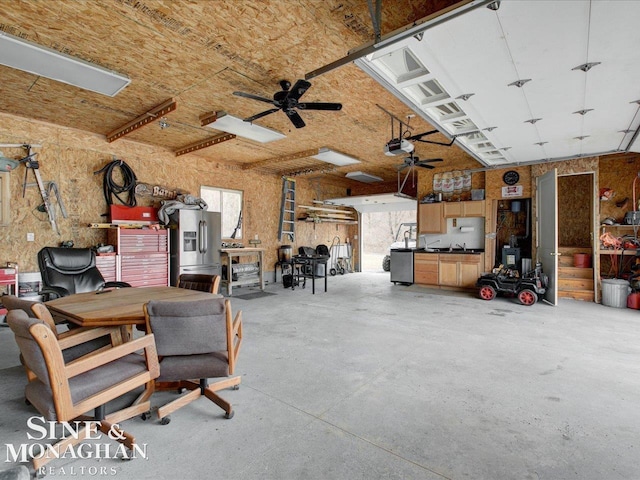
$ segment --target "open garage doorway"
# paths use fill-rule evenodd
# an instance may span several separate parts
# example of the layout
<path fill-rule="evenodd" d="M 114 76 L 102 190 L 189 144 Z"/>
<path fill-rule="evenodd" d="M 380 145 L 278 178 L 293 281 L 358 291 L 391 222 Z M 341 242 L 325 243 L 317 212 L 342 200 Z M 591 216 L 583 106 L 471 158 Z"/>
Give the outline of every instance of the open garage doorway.
<path fill-rule="evenodd" d="M 353 207 L 359 214 L 359 232 L 357 240 L 358 258 L 357 271 L 388 273 L 383 270 L 383 258 L 389 254 L 389 250 L 402 223 L 417 223 L 417 201 L 406 196 L 389 193 L 361 196 L 354 196 L 325 200 L 329 204 Z M 400 238 L 401 242 L 405 238 Z"/>
<path fill-rule="evenodd" d="M 416 211 L 399 211 L 371 212 L 362 214 L 362 272 L 380 272 L 389 271 L 388 258 L 392 244 L 398 242 L 403 243 L 405 232 L 410 232 L 413 241 L 415 241 L 416 223 Z"/>

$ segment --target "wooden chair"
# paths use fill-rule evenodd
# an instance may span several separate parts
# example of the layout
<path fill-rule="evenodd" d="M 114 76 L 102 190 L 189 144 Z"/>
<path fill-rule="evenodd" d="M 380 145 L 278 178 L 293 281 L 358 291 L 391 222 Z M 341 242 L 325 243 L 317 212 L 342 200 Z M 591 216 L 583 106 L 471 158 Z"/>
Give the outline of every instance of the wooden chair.
<path fill-rule="evenodd" d="M 62 439 L 53 446 L 56 451 L 63 452 L 86 439 L 98 430 L 108 435 L 104 438 L 115 438 L 132 451 L 135 444 L 135 438 L 115 425 L 134 416 L 148 411 L 150 407 L 149 399 L 153 391 L 153 380 L 159 376 L 159 367 L 153 334 L 95 353 L 91 353 L 68 363 L 64 363 L 63 350 L 80 344 L 104 333 L 101 328 L 73 330 L 64 338 L 56 338 L 47 322 L 30 316 L 21 310 L 11 310 L 7 316 L 7 322 L 14 333 L 25 363 L 32 376 L 25 389 L 25 397 L 47 421 L 70 422 L 74 420 L 85 420 L 83 427 L 75 434 Z M 105 415 L 105 404 L 144 385 L 145 389 L 131 406 Z M 33 467 L 37 470 L 57 456 L 47 450 L 43 455 L 33 458 Z M 84 413 L 94 409 L 94 417 L 84 417 Z"/>
<path fill-rule="evenodd" d="M 213 298 L 190 302 L 151 301 L 144 306 L 147 330 L 155 336 L 158 353 L 160 357 L 161 373 L 156 382 L 156 389 L 177 388 L 191 390 L 179 398 L 159 408 L 158 415 L 163 425 L 170 422 L 169 414 L 204 395 L 225 411 L 225 417 L 231 419 L 234 414 L 231 404 L 217 395 L 217 391 L 231 387 L 237 389 L 241 381 L 240 377 L 229 378 L 234 372 L 242 341 L 242 312 L 238 311 L 233 320 L 230 299 Z M 224 378 L 209 385 L 208 378 Z M 199 383 L 190 379 L 200 379 Z"/>
<path fill-rule="evenodd" d="M 60 330 L 46 305 L 38 301 L 28 300 L 11 295 L 2 295 L 1 300 L 8 311 L 17 310 L 23 311 L 29 316 L 33 316 L 46 323 L 55 335 L 57 339 L 66 345 L 66 338 L 75 335 L 83 334 L 89 328 L 77 328 L 70 330 Z M 90 336 L 91 338 L 86 341 L 70 347 L 63 347 L 63 358 L 66 363 L 74 360 L 92 352 L 96 352 L 116 345 L 122 343 L 121 332 L 115 329 L 102 329 L 91 332 Z M 30 381 L 32 373 L 27 370 L 27 376 Z M 24 361 L 21 355 L 21 362 L 24 366 Z"/>
<path fill-rule="evenodd" d="M 219 275 L 193 274 L 183 274 L 179 276 L 178 283 L 178 287 L 181 288 L 202 291 L 217 294 L 219 290 L 221 278 Z"/>

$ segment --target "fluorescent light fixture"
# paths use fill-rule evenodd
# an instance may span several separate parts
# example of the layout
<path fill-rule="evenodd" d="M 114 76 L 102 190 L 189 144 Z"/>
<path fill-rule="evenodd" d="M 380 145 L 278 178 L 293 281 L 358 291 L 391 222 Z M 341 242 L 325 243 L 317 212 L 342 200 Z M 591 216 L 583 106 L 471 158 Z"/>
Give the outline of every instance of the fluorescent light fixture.
<path fill-rule="evenodd" d="M 266 143 L 286 138 L 286 136 L 274 130 L 254 124 L 233 116 L 223 111 L 218 111 L 216 114 L 216 120 L 206 125 L 208 127 L 225 132 L 234 134 L 238 136 L 262 143 Z"/>
<path fill-rule="evenodd" d="M 0 64 L 84 89 L 112 97 L 116 95 L 130 83 L 129 78 L 116 72 L 103 68 L 82 60 L 36 44 L 0 31 Z"/>
<path fill-rule="evenodd" d="M 350 172 L 345 175 L 348 178 L 352 180 L 359 181 L 365 183 L 371 183 L 380 182 L 384 180 L 379 177 L 359 171 L 353 171 L 355 172 Z"/>
<path fill-rule="evenodd" d="M 325 147 L 319 149 L 318 154 L 312 156 L 312 157 L 325 162 L 333 164 L 339 166 L 344 166 L 353 164 L 360 163 L 360 161 L 356 159 L 341 153 L 337 152 Z"/>

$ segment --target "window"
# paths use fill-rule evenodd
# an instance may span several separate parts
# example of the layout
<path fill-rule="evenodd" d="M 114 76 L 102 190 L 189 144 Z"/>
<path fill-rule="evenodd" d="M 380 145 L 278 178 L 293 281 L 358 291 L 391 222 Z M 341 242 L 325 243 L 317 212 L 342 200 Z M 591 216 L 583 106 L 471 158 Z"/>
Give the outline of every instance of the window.
<path fill-rule="evenodd" d="M 243 192 L 238 190 L 232 190 L 206 186 L 201 186 L 200 193 L 200 197 L 208 204 L 208 211 L 220 212 L 222 221 L 222 239 L 233 239 L 237 240 L 242 239 L 242 218 Z"/>

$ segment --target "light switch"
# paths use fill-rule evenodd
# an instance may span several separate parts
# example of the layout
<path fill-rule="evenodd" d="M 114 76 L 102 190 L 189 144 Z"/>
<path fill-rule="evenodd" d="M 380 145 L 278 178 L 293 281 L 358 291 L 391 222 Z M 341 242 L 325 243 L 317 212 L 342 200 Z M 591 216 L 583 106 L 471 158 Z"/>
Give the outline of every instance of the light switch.
<path fill-rule="evenodd" d="M 27 232 L 27 241 L 31 242 L 35 241 L 35 234 L 33 232 L 29 232 L 28 234 Z"/>

